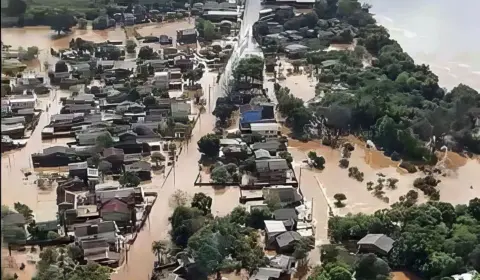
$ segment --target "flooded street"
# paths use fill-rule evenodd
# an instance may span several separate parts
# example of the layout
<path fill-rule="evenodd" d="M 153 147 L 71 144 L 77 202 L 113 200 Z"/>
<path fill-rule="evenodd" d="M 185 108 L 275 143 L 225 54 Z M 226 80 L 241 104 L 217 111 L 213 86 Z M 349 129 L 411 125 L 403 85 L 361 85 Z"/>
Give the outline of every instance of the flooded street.
<path fill-rule="evenodd" d="M 192 198 L 195 192 L 203 192 L 212 197 L 213 201 L 212 206 L 212 214 L 217 215 L 226 215 L 238 204 L 239 196 L 239 192 L 238 188 L 232 187 L 227 187 L 224 191 L 216 192 L 212 187 L 194 187 L 194 182 L 198 172 L 198 161 L 200 158 L 200 154 L 198 150 L 197 141 L 204 135 L 213 131 L 215 119 L 211 112 L 206 111 L 199 119 L 194 129 L 191 141 L 184 146 L 183 150 L 176 163 L 175 174 L 172 172 L 166 181 L 163 187 L 160 186 L 156 189 L 151 189 L 148 191 L 157 191 L 159 195 L 150 215 L 150 220 L 139 234 L 137 240 L 130 248 L 128 255 L 128 263 L 119 269 L 117 273 L 112 276 L 112 280 L 146 279 L 151 274 L 155 257 L 151 252 L 151 245 L 154 240 L 169 240 L 168 232 L 170 228 L 168 218 L 172 212 L 168 202 L 171 195 L 178 189 L 188 192 Z M 206 89 L 213 83 L 214 74 L 206 73 L 201 81 L 203 88 Z"/>
<path fill-rule="evenodd" d="M 50 220 L 56 218 L 56 193 L 54 190 L 47 192 L 40 191 L 34 183 L 35 179 L 33 175 L 26 178 L 23 173 L 29 170 L 32 171 L 31 154 L 41 152 L 45 148 L 57 145 L 61 145 L 65 139 L 60 139 L 47 142 L 42 142 L 41 137 L 42 128 L 48 124 L 50 120 L 50 115 L 60 111 L 61 105 L 59 101 L 61 97 L 66 97 L 70 95 L 69 91 L 55 90 L 50 93 L 50 96 L 39 98 L 40 102 L 38 108 L 45 110 L 47 104 L 52 104 L 48 112 L 43 111 L 38 124 L 28 141 L 26 147 L 2 154 L 1 186 L 2 194 L 1 203 L 12 207 L 15 202 L 21 202 L 28 205 L 34 212 L 37 220 L 42 221 Z"/>

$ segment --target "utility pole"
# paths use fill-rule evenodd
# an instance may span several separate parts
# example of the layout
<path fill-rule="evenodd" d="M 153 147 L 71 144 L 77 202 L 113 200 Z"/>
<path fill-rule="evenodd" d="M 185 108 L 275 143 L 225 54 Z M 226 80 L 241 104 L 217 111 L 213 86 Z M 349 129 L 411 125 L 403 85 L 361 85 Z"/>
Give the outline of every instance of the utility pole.
<path fill-rule="evenodd" d="M 302 167 L 300 167 L 299 175 L 298 186 L 300 188 L 301 179 L 302 173 Z"/>
<path fill-rule="evenodd" d="M 211 112 L 211 85 L 209 85 L 208 96 L 208 100 L 209 112 Z"/>

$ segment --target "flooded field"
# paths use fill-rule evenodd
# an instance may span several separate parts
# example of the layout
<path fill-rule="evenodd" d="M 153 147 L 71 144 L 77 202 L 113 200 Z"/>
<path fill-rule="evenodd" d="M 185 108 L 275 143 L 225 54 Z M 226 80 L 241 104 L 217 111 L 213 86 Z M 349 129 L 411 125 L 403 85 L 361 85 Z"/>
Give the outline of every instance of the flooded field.
<path fill-rule="evenodd" d="M 413 188 L 413 181 L 424 173 L 409 174 L 397 167 L 399 162 L 393 162 L 378 151 L 370 151 L 360 142 L 355 144 L 355 149 L 352 153 L 350 160 L 350 167 L 356 167 L 365 174 L 363 183 L 348 177 L 348 171 L 339 167 L 338 163 L 341 158 L 340 151 L 334 150 L 315 141 L 307 143 L 290 140 L 291 152 L 295 159 L 306 159 L 308 151 L 315 151 L 326 159 L 325 169 L 321 171 L 307 169 L 302 172 L 302 190 L 310 187 L 304 179 L 305 174 L 316 173 L 308 176 L 315 176 L 326 190 L 328 198 L 334 202 L 333 196 L 337 193 L 343 193 L 347 196 L 346 207 L 337 210 L 339 214 L 345 214 L 349 212 L 357 213 L 359 212 L 372 213 L 379 209 L 387 207 L 398 200 L 400 196 L 404 195 Z M 442 181 L 438 186 L 441 201 L 449 202 L 453 204 L 466 203 L 472 198 L 480 196 L 480 173 L 480 162 L 475 159 L 465 159 L 459 160 L 460 155 L 453 154 L 446 159 L 446 166 L 451 165 L 446 177 L 438 177 Z M 387 188 L 385 196 L 389 198 L 389 204 L 373 196 L 366 188 L 366 183 L 370 181 L 376 183 L 380 173 L 384 174 L 386 179 L 391 178 L 398 178 L 397 188 L 392 190 Z M 419 202 L 426 201 L 421 194 Z M 308 184 L 315 184 L 309 180 Z"/>

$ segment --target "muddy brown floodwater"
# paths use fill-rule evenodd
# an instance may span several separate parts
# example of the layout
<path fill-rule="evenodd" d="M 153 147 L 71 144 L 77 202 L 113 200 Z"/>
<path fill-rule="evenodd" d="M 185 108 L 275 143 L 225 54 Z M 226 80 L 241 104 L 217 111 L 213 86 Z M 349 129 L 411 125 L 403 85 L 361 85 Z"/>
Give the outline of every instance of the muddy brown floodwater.
<path fill-rule="evenodd" d="M 326 159 L 325 169 L 321 171 L 312 171 L 326 190 L 328 198 L 334 202 L 333 196 L 337 193 L 344 193 L 347 197 L 346 207 L 337 210 L 339 214 L 364 212 L 365 213 L 372 213 L 379 209 L 385 208 L 398 200 L 400 196 L 404 195 L 413 188 L 413 181 L 424 173 L 409 174 L 397 167 L 398 163 L 392 161 L 379 152 L 366 149 L 364 144 L 360 142 L 354 144 L 356 149 L 351 153 L 350 167 L 358 167 L 359 171 L 365 174 L 363 183 L 348 177 L 348 171 L 339 167 L 338 163 L 341 158 L 340 151 L 334 150 L 315 141 L 306 143 L 290 140 L 289 142 L 295 161 L 302 158 L 306 159 L 308 151 L 315 151 Z M 441 200 L 454 204 L 467 203 L 470 199 L 480 196 L 480 162 L 475 159 L 465 159 L 459 160 L 460 156 L 452 153 L 446 160 L 446 166 L 452 166 L 447 171 L 447 177 L 438 177 L 442 182 L 438 185 Z M 386 178 L 398 178 L 397 188 L 393 190 L 386 190 L 385 196 L 389 197 L 389 203 L 386 203 L 372 195 L 366 188 L 366 183 L 370 181 L 376 182 L 379 178 L 378 173 L 384 174 Z M 301 182 L 303 190 L 310 187 Z M 422 195 L 420 201 L 425 201 Z"/>

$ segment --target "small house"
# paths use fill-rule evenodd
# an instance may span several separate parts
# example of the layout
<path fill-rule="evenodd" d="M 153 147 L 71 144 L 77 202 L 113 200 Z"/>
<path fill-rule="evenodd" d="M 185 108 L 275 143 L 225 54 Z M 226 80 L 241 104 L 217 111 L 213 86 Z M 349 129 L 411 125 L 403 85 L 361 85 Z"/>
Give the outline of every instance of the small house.
<path fill-rule="evenodd" d="M 88 178 L 88 174 L 87 169 L 88 169 L 88 165 L 86 161 L 82 162 L 72 163 L 68 164 L 69 172 L 69 176 L 72 177 L 77 177 L 81 179 L 85 180 Z"/>
<path fill-rule="evenodd" d="M 181 44 L 196 44 L 197 42 L 197 32 L 195 28 L 191 28 L 193 29 L 187 29 L 177 30 L 177 42 Z"/>
<path fill-rule="evenodd" d="M 186 102 L 172 102 L 171 105 L 171 114 L 174 119 L 183 119 L 188 118 L 188 117 L 191 113 L 191 104 Z"/>
<path fill-rule="evenodd" d="M 262 267 L 257 270 L 250 278 L 250 279 L 255 280 L 279 280 L 282 275 L 282 270 L 277 268 L 268 267 Z"/>
<path fill-rule="evenodd" d="M 34 109 L 37 101 L 37 98 L 35 94 L 30 94 L 32 95 L 13 95 L 9 97 L 9 105 L 10 107 L 13 111 L 21 109 Z"/>
<path fill-rule="evenodd" d="M 80 247 L 83 251 L 83 254 L 85 261 L 100 261 L 108 259 L 109 245 L 106 239 L 102 238 L 98 238 L 100 239 L 84 240 L 80 241 L 79 243 Z"/>
<path fill-rule="evenodd" d="M 274 245 L 276 236 L 288 231 L 287 230 L 282 221 L 268 220 L 264 220 L 265 226 L 265 240 L 266 248 L 269 249 L 275 249 Z"/>
<path fill-rule="evenodd" d="M 144 181 L 147 180 L 151 180 L 151 165 L 149 162 L 143 161 L 139 161 L 128 165 L 125 165 L 125 172 L 132 172 L 136 174 L 140 179 Z"/>
<path fill-rule="evenodd" d="M 286 145 L 277 140 L 270 139 L 265 142 L 258 142 L 253 144 L 252 147 L 253 151 L 260 150 L 264 150 L 269 151 L 270 155 L 275 156 L 278 152 L 287 150 L 286 149 Z"/>
<path fill-rule="evenodd" d="M 357 242 L 359 252 L 372 253 L 378 254 L 382 256 L 388 255 L 392 248 L 395 241 L 389 237 L 383 234 L 367 234 L 366 236 Z"/>
<path fill-rule="evenodd" d="M 117 226 L 114 221 L 102 221 L 104 222 L 77 224 L 73 225 L 75 238 L 77 242 L 88 240 L 101 239 L 105 239 L 107 243 L 112 244 L 119 244 L 119 231 Z"/>
<path fill-rule="evenodd" d="M 276 236 L 275 239 L 272 244 L 268 244 L 273 250 L 273 248 L 279 253 L 286 253 L 290 254 L 293 253 L 295 243 L 299 241 L 302 237 L 301 236 L 298 232 L 294 231 L 288 231 L 281 233 Z"/>
<path fill-rule="evenodd" d="M 117 225 L 121 227 L 130 225 L 130 223 L 135 224 L 136 220 L 135 212 L 134 201 L 132 200 L 133 196 L 130 196 L 125 199 L 117 198 L 116 197 L 102 203 L 99 207 L 99 213 L 101 218 L 105 221 L 114 221 Z"/>
<path fill-rule="evenodd" d="M 257 173 L 258 180 L 265 182 L 285 182 L 287 177 L 287 171 L 290 169 L 285 159 L 279 158 L 271 158 L 273 159 L 259 160 L 255 161 Z"/>

